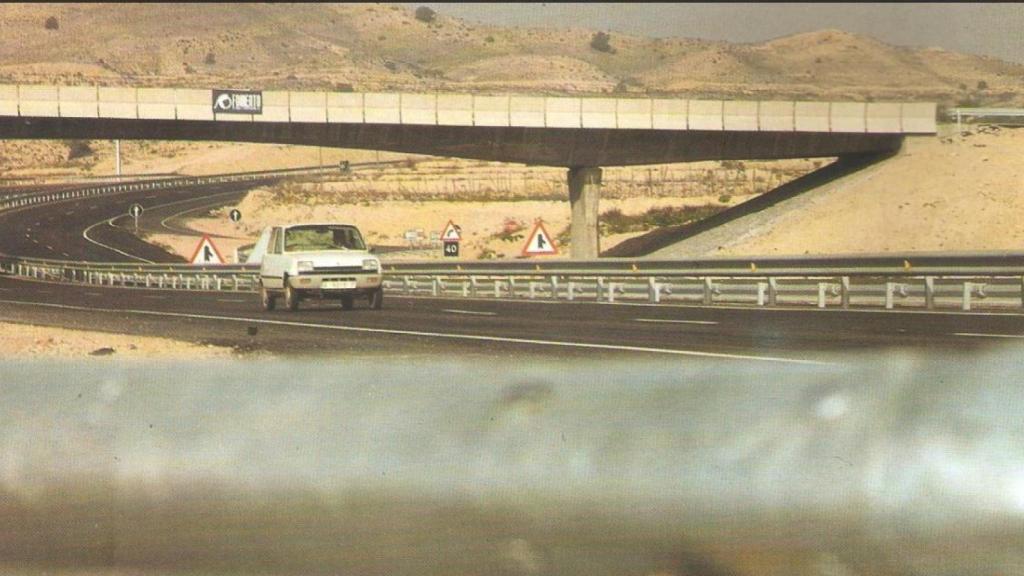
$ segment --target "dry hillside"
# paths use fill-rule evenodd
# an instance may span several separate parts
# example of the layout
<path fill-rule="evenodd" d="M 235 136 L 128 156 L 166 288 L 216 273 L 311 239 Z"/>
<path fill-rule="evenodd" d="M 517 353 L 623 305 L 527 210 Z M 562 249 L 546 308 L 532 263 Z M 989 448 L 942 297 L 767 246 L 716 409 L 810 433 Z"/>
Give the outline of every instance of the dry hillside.
<path fill-rule="evenodd" d="M 654 253 L 658 257 L 676 257 L 907 252 L 1021 250 L 1024 246 L 1024 168 L 1019 160 L 1024 152 L 1024 129 L 982 127 L 976 132 L 967 132 L 962 136 L 911 138 L 898 156 L 754 215 L 748 216 Z"/>
<path fill-rule="evenodd" d="M 758 44 L 734 44 L 678 38 L 652 39 L 611 33 L 610 51 L 591 48 L 592 30 L 520 29 L 472 24 L 440 14 L 430 23 L 417 19 L 412 8 L 391 4 L 5 4 L 0 6 L 0 81 L 157 85 L 244 86 L 346 90 L 423 90 L 501 92 L 683 94 L 692 96 L 875 99 L 929 99 L 948 104 L 971 100 L 990 103 L 1023 101 L 1024 66 L 939 50 L 898 47 L 839 31 L 828 30 L 781 38 Z M 51 16 L 57 25 L 45 26 Z"/>

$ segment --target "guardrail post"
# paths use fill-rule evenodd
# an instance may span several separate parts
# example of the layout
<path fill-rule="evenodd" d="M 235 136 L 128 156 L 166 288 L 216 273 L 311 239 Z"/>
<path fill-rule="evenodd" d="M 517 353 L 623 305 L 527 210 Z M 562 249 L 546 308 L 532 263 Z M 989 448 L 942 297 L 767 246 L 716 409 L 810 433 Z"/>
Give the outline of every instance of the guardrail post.
<path fill-rule="evenodd" d="M 567 281 L 566 286 L 567 284 L 567 300 L 570 301 L 574 300 L 575 282 L 571 281 Z"/>
<path fill-rule="evenodd" d="M 528 291 L 528 298 L 531 300 L 535 299 L 536 295 L 536 291 L 538 287 L 538 282 L 530 281 L 528 285 L 529 290 Z"/>
<path fill-rule="evenodd" d="M 925 302 L 927 310 L 934 309 L 935 304 L 934 300 L 935 296 L 935 292 L 934 277 L 930 276 L 925 276 Z"/>
<path fill-rule="evenodd" d="M 766 292 L 769 286 L 767 282 L 757 282 L 757 306 L 764 306 L 765 302 Z"/>
<path fill-rule="evenodd" d="M 886 282 L 885 301 L 885 309 L 894 309 L 894 300 L 895 282 Z"/>
<path fill-rule="evenodd" d="M 432 277 L 432 282 L 431 286 L 432 296 L 439 296 L 439 287 L 440 279 L 437 277 Z"/>
<path fill-rule="evenodd" d="M 493 279 L 493 285 L 494 295 L 495 299 L 500 297 L 500 293 L 501 281 L 497 279 Z"/>
<path fill-rule="evenodd" d="M 551 287 L 551 294 L 552 298 L 557 300 L 558 294 L 558 276 L 552 275 L 549 279 Z M 1024 282 L 1024 280 L 1021 281 Z M 1024 296 L 1021 297 L 1024 298 Z"/>
<path fill-rule="evenodd" d="M 849 276 L 842 276 L 840 285 L 841 295 L 841 307 L 844 309 L 849 309 L 851 295 L 850 293 L 851 281 Z"/>
<path fill-rule="evenodd" d="M 828 283 L 824 282 L 818 282 L 818 291 L 817 308 L 826 308 L 826 292 L 828 288 Z"/>
<path fill-rule="evenodd" d="M 609 303 L 613 303 L 615 298 L 615 294 L 620 285 L 617 283 L 612 282 L 608 282 L 607 287 L 607 300 Z"/>
<path fill-rule="evenodd" d="M 470 289 L 470 285 L 469 281 L 465 280 L 464 280 L 462 284 L 462 295 L 464 298 L 469 296 Z"/>
<path fill-rule="evenodd" d="M 475 298 L 478 296 L 478 289 L 479 289 L 477 277 L 475 276 L 470 276 L 470 288 L 471 296 Z"/>
<path fill-rule="evenodd" d="M 964 282 L 963 286 L 962 299 L 962 311 L 969 311 L 971 308 L 971 295 L 973 288 L 972 282 Z"/>
<path fill-rule="evenodd" d="M 713 296 L 713 285 L 711 277 L 704 277 L 703 282 L 703 305 L 711 305 Z"/>
<path fill-rule="evenodd" d="M 660 303 L 661 291 L 661 285 L 657 282 L 655 277 L 648 277 L 648 301 L 651 303 Z"/>
<path fill-rule="evenodd" d="M 602 297 L 602 293 L 605 289 L 605 277 L 598 277 L 596 280 L 596 292 L 595 297 L 599 302 Z"/>
<path fill-rule="evenodd" d="M 407 294 L 405 295 L 411 294 L 410 285 L 410 280 L 409 276 L 403 276 L 403 294 Z"/>
<path fill-rule="evenodd" d="M 215 286 L 216 291 L 221 291 L 222 289 L 222 279 L 219 275 L 214 278 Z"/>
<path fill-rule="evenodd" d="M 509 294 L 509 298 L 514 299 L 515 297 L 515 290 L 516 286 L 515 281 L 515 276 L 509 276 L 508 281 Z"/>
<path fill-rule="evenodd" d="M 768 302 L 770 306 L 776 306 L 777 302 L 778 292 L 777 279 L 773 277 L 768 277 Z"/>

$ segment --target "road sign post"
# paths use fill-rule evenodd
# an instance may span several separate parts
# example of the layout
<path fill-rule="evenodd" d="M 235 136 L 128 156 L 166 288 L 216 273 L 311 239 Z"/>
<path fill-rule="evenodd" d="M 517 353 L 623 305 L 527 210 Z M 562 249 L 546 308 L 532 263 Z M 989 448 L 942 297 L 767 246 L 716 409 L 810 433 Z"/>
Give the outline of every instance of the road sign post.
<path fill-rule="evenodd" d="M 526 243 L 523 248 L 522 252 L 522 256 L 553 255 L 558 254 L 558 249 L 551 236 L 543 225 L 543 221 L 538 218 L 533 229 L 530 234 Z"/>
<path fill-rule="evenodd" d="M 130 206 L 129 211 L 129 215 L 133 217 L 134 221 L 134 228 L 136 235 L 138 232 L 138 221 L 139 217 L 144 211 L 143 207 L 139 203 L 135 203 Z"/>
<path fill-rule="evenodd" d="M 461 239 L 461 228 L 449 220 L 440 236 L 443 244 L 443 257 L 459 257 L 459 243 Z"/>

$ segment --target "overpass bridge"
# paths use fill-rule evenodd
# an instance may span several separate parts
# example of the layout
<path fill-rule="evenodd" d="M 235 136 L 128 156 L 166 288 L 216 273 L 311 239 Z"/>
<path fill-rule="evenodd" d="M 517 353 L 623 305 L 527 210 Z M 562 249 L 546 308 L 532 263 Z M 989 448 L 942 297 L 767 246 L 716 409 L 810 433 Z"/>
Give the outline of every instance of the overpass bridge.
<path fill-rule="evenodd" d="M 839 157 L 892 153 L 899 149 L 906 134 L 934 134 L 936 106 L 932 103 L 886 103 L 698 100 L 693 99 L 556 97 L 549 96 L 279 91 L 28 85 L 0 85 L 0 138 L 150 139 L 274 143 L 378 150 L 565 167 L 572 213 L 572 257 L 593 259 L 599 252 L 597 228 L 601 167 L 710 160 Z M 226 96 L 242 103 L 240 107 L 217 105 Z"/>

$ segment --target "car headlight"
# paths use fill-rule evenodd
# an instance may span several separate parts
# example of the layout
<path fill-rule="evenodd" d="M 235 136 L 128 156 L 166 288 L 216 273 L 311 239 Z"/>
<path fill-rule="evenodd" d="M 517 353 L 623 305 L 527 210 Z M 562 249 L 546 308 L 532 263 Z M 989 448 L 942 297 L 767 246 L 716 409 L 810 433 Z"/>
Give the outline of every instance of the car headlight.
<path fill-rule="evenodd" d="M 308 272 L 314 270 L 313 261 L 297 261 L 297 270 L 300 272 Z"/>
<path fill-rule="evenodd" d="M 362 263 L 362 268 L 365 270 L 372 270 L 377 271 L 380 267 L 380 261 L 376 259 L 365 259 Z"/>

